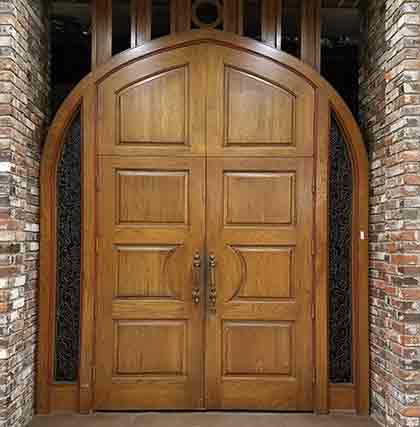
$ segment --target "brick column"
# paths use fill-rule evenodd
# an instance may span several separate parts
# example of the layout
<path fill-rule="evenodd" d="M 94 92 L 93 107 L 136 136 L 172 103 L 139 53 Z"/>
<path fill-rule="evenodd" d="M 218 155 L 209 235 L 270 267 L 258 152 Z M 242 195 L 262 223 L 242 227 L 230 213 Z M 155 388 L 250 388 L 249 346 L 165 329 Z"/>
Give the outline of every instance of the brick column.
<path fill-rule="evenodd" d="M 372 389 L 372 415 L 384 426 L 420 426 L 420 178 L 420 1 L 388 0 L 370 0 L 365 11 L 364 43 L 361 70 L 361 118 L 370 150 L 371 193 L 370 222 L 370 274 Z"/>
<path fill-rule="evenodd" d="M 0 425 L 17 427 L 27 424 L 33 413 L 34 370 L 36 322 L 36 295 L 38 262 L 39 204 L 39 166 L 41 142 L 44 141 L 48 108 L 48 55 L 46 10 L 42 0 L 1 0 L 0 5 Z"/>

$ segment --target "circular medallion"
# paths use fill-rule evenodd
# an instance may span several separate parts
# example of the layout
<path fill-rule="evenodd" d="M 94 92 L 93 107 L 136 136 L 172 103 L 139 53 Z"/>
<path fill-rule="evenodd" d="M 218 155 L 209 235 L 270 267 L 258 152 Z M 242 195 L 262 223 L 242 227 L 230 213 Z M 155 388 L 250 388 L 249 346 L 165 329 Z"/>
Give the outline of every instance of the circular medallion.
<path fill-rule="evenodd" d="M 215 28 L 219 26 L 222 22 L 223 17 L 222 14 L 222 6 L 218 0 L 196 0 L 192 8 L 192 19 L 195 25 L 200 28 Z"/>

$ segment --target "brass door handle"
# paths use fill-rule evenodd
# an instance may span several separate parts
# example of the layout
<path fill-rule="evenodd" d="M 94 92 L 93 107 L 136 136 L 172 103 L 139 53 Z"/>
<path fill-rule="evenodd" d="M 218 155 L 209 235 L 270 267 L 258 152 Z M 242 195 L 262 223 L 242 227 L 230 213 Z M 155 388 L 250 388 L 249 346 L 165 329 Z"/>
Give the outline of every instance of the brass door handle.
<path fill-rule="evenodd" d="M 193 280 L 193 284 L 192 299 L 193 303 L 198 304 L 200 303 L 201 285 L 201 257 L 199 252 L 197 251 L 194 256 L 193 259 L 192 266 Z"/>
<path fill-rule="evenodd" d="M 208 301 L 208 308 L 210 312 L 216 312 L 217 295 L 216 280 L 216 258 L 214 254 L 210 254 L 208 262 L 209 274 Z"/>

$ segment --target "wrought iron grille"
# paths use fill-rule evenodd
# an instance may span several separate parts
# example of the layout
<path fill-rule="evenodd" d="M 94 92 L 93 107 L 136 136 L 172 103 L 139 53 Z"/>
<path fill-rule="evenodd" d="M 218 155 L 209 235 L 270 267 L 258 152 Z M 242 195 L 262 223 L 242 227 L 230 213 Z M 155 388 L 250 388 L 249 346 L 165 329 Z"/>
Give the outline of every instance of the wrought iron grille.
<path fill-rule="evenodd" d="M 353 341 L 352 314 L 352 275 L 351 271 L 352 261 L 352 198 L 353 194 L 351 161 L 344 136 L 333 114 L 331 122 L 329 159 L 330 163 L 329 208 L 329 304 L 329 334 L 330 362 L 329 367 L 330 383 L 351 383 L 353 378 L 352 365 L 352 345 Z"/>
<path fill-rule="evenodd" d="M 81 117 L 79 112 L 74 119 L 67 132 L 60 162 L 57 171 L 57 271 L 55 352 L 54 373 L 55 381 L 62 382 L 77 382 L 78 372 L 80 329 L 80 282 L 81 260 L 81 146 L 82 142 L 81 129 Z"/>

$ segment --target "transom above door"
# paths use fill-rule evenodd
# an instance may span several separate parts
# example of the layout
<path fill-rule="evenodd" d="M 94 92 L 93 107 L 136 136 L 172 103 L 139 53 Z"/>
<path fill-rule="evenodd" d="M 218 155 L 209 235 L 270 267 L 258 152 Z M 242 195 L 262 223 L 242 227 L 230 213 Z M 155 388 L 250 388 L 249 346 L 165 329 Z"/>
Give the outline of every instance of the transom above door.
<path fill-rule="evenodd" d="M 158 56 L 127 67 L 102 83 L 98 90 L 98 208 L 101 213 L 98 226 L 96 318 L 96 357 L 95 408 L 105 410 L 162 409 L 234 409 L 313 410 L 313 256 L 312 252 L 314 207 L 313 196 L 314 108 L 315 96 L 313 88 L 303 79 L 284 68 L 249 54 L 204 44 L 162 53 Z"/>

